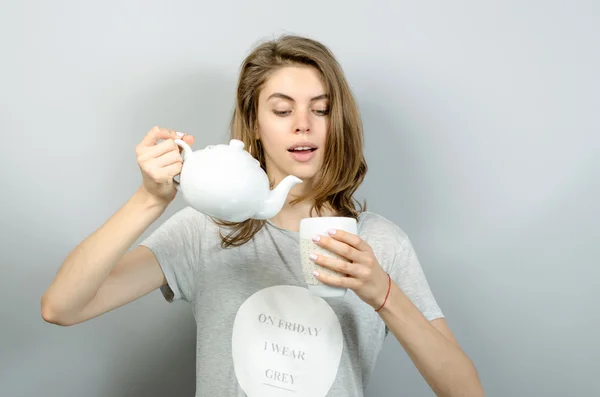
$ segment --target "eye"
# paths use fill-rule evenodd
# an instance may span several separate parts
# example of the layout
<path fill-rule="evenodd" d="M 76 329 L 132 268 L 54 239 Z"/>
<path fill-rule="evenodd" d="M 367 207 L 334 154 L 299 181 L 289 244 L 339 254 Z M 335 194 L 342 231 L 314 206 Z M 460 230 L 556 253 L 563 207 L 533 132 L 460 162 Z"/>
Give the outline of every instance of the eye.
<path fill-rule="evenodd" d="M 320 110 L 318 109 L 313 112 L 319 116 L 327 116 L 329 113 L 329 109 L 322 109 Z"/>
<path fill-rule="evenodd" d="M 273 110 L 273 112 L 275 115 L 283 117 L 284 116 L 288 115 L 291 112 L 289 111 L 281 111 Z"/>

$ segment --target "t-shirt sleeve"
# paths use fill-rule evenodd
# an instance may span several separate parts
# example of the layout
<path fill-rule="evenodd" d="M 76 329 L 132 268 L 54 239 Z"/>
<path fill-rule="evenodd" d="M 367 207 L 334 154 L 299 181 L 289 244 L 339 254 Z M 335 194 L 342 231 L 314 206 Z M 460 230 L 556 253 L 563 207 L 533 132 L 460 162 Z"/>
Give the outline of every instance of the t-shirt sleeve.
<path fill-rule="evenodd" d="M 197 270 L 201 243 L 200 237 L 202 219 L 194 209 L 187 207 L 177 212 L 168 219 L 139 244 L 150 249 L 155 256 L 165 276 L 167 284 L 161 287 L 161 291 L 165 299 L 169 302 L 180 300 L 191 302 L 193 298 Z"/>
<path fill-rule="evenodd" d="M 397 244 L 395 254 L 393 266 L 390 272 L 390 276 L 394 282 L 398 285 L 413 303 L 429 321 L 439 318 L 443 318 L 444 315 L 435 298 L 427 280 L 423 269 L 412 244 L 408 237 L 404 237 L 401 242 Z"/>

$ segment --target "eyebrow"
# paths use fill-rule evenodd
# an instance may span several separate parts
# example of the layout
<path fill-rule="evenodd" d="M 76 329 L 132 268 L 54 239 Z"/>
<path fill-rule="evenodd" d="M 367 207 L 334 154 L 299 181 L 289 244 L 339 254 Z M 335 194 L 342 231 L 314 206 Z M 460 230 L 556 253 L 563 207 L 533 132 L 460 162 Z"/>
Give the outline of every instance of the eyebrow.
<path fill-rule="evenodd" d="M 279 98 L 293 102 L 295 102 L 293 98 L 287 95 L 280 93 L 275 93 L 271 94 L 267 99 L 267 101 L 273 98 Z M 329 95 L 325 94 L 321 94 L 310 99 L 311 102 L 323 99 L 327 99 Z"/>

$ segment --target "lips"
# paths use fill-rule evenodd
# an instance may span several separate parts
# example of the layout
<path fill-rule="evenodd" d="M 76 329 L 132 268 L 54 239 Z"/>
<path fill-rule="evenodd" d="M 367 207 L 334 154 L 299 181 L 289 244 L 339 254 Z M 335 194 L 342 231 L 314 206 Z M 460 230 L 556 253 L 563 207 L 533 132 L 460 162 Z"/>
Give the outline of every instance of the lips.
<path fill-rule="evenodd" d="M 304 147 L 297 147 L 299 148 L 289 149 L 287 150 L 290 152 L 313 152 L 317 149 L 316 148 Z"/>
<path fill-rule="evenodd" d="M 296 152 L 315 151 L 317 148 L 314 144 L 306 142 L 301 142 L 303 143 L 298 143 L 294 145 L 289 148 L 288 149 L 289 152 Z"/>
<path fill-rule="evenodd" d="M 314 152 L 318 149 L 315 145 L 309 142 L 299 142 L 288 148 L 288 152 L 290 152 L 295 160 L 301 162 L 305 162 L 309 160 L 313 157 Z"/>

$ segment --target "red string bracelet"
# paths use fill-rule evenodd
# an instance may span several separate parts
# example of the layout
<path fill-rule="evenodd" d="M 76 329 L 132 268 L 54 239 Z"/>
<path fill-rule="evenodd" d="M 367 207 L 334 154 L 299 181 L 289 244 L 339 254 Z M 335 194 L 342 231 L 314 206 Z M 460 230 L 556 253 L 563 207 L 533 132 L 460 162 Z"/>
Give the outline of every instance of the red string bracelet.
<path fill-rule="evenodd" d="M 374 311 L 377 312 L 381 310 L 387 301 L 388 298 L 390 293 L 391 287 L 391 278 L 388 272 L 388 290 L 383 303 L 382 304 L 379 308 Z"/>

